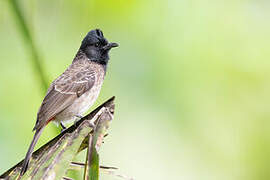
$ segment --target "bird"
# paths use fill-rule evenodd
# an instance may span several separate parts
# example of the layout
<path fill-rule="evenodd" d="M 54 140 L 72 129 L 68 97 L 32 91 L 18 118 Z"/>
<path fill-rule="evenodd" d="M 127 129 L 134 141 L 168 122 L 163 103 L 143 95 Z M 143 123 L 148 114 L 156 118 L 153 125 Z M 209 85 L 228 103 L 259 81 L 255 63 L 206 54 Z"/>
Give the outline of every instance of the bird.
<path fill-rule="evenodd" d="M 71 121 L 76 121 L 83 116 L 83 115 L 95 102 L 98 96 L 106 74 L 109 57 L 109 52 L 111 49 L 120 46 L 116 43 L 109 43 L 107 39 L 104 37 L 103 32 L 99 29 L 96 29 L 89 31 L 81 43 L 80 47 L 75 56 L 72 62 L 66 70 L 58 77 L 50 85 L 39 109 L 37 114 L 36 123 L 33 129 L 35 133 L 27 152 L 21 168 L 20 175 L 22 176 L 26 171 L 35 146 L 42 132 L 46 126 L 51 121 L 61 125 L 64 130 L 65 128 L 64 123 Z"/>

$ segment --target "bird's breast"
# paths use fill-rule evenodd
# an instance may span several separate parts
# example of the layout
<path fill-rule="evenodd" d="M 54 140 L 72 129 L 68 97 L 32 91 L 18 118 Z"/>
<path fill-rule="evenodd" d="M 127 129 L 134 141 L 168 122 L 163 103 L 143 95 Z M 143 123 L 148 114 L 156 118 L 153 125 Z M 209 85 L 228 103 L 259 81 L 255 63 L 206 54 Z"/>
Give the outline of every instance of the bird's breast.
<path fill-rule="evenodd" d="M 94 103 L 98 97 L 99 94 L 101 89 L 102 83 L 102 82 L 98 83 L 94 83 L 96 84 L 89 90 L 77 99 L 75 101 L 73 105 L 72 104 L 73 108 L 79 109 L 76 111 L 80 114 L 78 115 L 83 115 Z"/>
<path fill-rule="evenodd" d="M 54 122 L 59 123 L 61 120 L 61 122 L 74 121 L 77 117 L 75 116 L 83 116 L 85 112 L 89 110 L 90 108 L 94 103 L 98 97 L 99 93 L 100 93 L 101 87 L 103 83 L 104 78 L 104 74 L 102 73 L 100 74 L 98 74 L 95 82 L 91 89 L 90 89 L 83 94 L 79 97 L 67 108 L 57 115 L 55 120 L 54 121 Z"/>

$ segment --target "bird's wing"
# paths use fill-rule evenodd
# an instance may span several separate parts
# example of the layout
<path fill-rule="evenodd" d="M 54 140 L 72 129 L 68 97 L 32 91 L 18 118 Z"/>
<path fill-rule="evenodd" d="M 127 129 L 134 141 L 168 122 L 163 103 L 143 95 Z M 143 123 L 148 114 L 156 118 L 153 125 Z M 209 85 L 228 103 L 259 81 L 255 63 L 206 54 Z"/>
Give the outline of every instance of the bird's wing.
<path fill-rule="evenodd" d="M 89 66 L 84 67 L 84 66 L 79 64 L 74 63 L 60 76 L 52 83 L 46 95 L 38 112 L 37 117 L 36 126 L 35 124 L 34 130 L 41 128 L 45 125 L 51 120 L 59 113 L 68 107 L 80 96 L 93 87 L 96 79 L 96 74 L 94 70 Z"/>

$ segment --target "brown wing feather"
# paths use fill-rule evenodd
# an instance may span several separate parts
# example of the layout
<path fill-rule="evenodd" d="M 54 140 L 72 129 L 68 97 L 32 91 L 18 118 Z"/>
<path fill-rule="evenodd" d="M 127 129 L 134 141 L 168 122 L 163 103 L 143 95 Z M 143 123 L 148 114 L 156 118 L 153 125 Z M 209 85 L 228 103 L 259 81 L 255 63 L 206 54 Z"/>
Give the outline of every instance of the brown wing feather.
<path fill-rule="evenodd" d="M 89 66 L 84 66 L 84 64 L 77 63 L 73 63 L 67 70 L 52 83 L 46 95 L 38 112 L 37 117 L 36 126 L 35 124 L 34 130 L 38 129 L 42 127 L 48 123 L 48 121 L 55 117 L 59 113 L 68 107 L 80 96 L 87 91 L 93 87 L 96 78 L 96 74 L 94 70 Z"/>

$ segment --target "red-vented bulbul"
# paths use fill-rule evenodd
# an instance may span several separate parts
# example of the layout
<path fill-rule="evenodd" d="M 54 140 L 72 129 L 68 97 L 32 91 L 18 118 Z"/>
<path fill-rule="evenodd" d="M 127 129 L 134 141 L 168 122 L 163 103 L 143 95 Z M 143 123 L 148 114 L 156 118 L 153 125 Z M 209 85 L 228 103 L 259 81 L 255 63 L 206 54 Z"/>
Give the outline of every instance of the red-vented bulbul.
<path fill-rule="evenodd" d="M 25 157 L 20 174 L 23 175 L 27 169 L 29 161 L 33 151 L 34 147 L 44 128 L 50 121 L 53 121 L 60 124 L 64 128 L 62 122 L 76 120 L 76 118 L 81 117 L 93 104 L 96 100 L 99 94 L 104 78 L 109 58 L 109 52 L 111 48 L 119 46 L 117 43 L 109 43 L 105 38 L 101 30 L 96 29 L 89 32 L 83 40 L 79 49 L 71 65 L 55 80 L 51 84 L 37 114 L 37 119 L 34 128 L 35 134 Z"/>

